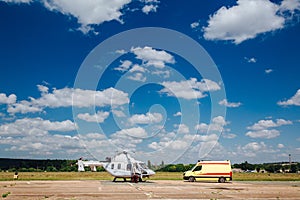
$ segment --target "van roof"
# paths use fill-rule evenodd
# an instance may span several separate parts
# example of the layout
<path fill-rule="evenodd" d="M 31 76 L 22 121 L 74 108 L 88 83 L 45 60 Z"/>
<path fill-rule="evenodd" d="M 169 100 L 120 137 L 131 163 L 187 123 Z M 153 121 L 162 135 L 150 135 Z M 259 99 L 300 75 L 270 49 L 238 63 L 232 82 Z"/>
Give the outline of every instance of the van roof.
<path fill-rule="evenodd" d="M 198 164 L 230 164 L 230 160 L 226 160 L 224 161 L 198 161 Z"/>

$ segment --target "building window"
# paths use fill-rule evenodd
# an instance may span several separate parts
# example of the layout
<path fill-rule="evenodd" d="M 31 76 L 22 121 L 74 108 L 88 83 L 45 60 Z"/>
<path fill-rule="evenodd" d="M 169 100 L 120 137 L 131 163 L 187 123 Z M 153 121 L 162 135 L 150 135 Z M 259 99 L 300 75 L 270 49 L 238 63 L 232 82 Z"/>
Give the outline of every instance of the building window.
<path fill-rule="evenodd" d="M 111 169 L 114 169 L 114 164 L 111 164 Z"/>
<path fill-rule="evenodd" d="M 121 163 L 118 164 L 118 169 L 121 169 Z"/>

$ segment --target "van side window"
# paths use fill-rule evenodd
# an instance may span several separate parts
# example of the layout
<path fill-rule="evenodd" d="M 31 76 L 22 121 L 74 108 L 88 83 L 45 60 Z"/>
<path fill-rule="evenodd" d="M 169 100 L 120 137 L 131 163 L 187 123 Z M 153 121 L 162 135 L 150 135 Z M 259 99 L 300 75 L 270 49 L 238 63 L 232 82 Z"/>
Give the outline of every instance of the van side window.
<path fill-rule="evenodd" d="M 118 169 L 121 169 L 121 163 L 118 164 Z"/>
<path fill-rule="evenodd" d="M 202 167 L 202 165 L 198 166 L 192 171 L 201 171 Z"/>
<path fill-rule="evenodd" d="M 114 164 L 111 164 L 111 169 L 114 169 Z"/>
<path fill-rule="evenodd" d="M 127 171 L 131 171 L 131 164 L 127 164 Z"/>

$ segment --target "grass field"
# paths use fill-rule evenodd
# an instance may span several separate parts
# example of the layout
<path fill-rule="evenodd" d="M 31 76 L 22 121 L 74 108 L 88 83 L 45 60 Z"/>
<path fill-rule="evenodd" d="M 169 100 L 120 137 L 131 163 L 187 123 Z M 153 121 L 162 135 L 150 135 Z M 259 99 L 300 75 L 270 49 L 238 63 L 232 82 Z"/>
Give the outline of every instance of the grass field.
<path fill-rule="evenodd" d="M 106 172 L 19 172 L 19 180 L 113 180 L 112 176 Z M 287 173 L 283 174 L 279 173 L 238 173 L 233 173 L 233 181 L 300 181 L 300 174 Z M 182 180 L 182 174 L 184 173 L 178 172 L 158 172 L 149 179 L 154 180 Z M 2 181 L 13 180 L 14 173 L 6 172 L 0 172 L 0 180 Z"/>

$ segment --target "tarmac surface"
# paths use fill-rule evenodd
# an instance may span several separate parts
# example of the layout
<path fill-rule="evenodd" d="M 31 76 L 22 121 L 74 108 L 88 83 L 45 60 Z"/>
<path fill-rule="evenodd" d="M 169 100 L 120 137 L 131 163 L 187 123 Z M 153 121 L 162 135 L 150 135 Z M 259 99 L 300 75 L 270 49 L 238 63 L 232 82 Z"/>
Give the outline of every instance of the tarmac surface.
<path fill-rule="evenodd" d="M 0 188 L 1 198 L 9 200 L 11 199 L 16 200 L 26 199 L 35 200 L 46 199 L 75 200 L 98 199 L 294 199 L 300 199 L 300 182 L 282 182 L 278 181 L 274 182 L 269 181 L 241 182 L 236 181 L 225 183 L 199 182 L 193 182 L 161 180 L 150 181 L 139 183 L 119 182 L 88 180 L 79 181 L 0 181 Z"/>

